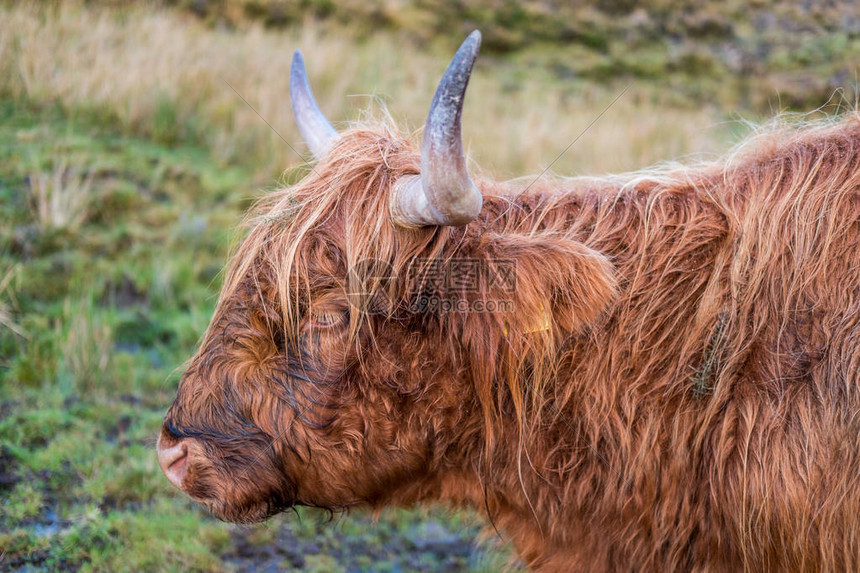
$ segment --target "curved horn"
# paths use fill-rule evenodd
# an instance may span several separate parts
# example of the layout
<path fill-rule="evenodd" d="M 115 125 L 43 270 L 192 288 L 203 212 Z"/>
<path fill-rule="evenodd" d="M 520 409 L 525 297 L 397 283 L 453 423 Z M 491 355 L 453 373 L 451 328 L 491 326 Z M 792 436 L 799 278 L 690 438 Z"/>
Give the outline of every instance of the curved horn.
<path fill-rule="evenodd" d="M 318 160 L 325 156 L 338 134 L 317 106 L 306 75 L 303 57 L 300 51 L 296 50 L 293 56 L 290 75 L 290 96 L 294 117 L 302 137 L 314 156 Z"/>
<path fill-rule="evenodd" d="M 437 88 L 426 123 L 422 142 L 421 175 L 404 176 L 394 185 L 390 206 L 392 218 L 397 224 L 408 227 L 436 225 L 465 225 L 478 215 L 482 206 L 482 194 L 472 182 L 467 170 L 461 137 L 461 117 L 466 87 L 480 47 L 481 35 L 476 29 L 461 45 L 445 72 Z"/>

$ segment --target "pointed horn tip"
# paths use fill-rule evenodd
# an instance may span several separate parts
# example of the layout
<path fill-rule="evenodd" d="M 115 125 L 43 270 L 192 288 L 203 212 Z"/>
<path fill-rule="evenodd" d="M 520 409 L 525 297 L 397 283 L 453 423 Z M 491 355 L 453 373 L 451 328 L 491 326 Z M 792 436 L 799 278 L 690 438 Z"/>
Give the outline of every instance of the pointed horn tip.
<path fill-rule="evenodd" d="M 473 52 L 473 57 L 476 57 L 480 49 L 482 38 L 481 32 L 478 30 L 473 30 L 463 42 L 457 52 L 464 51 L 469 51 Z"/>
<path fill-rule="evenodd" d="M 449 65 L 449 69 L 461 69 L 466 70 L 467 74 L 471 72 L 472 67 L 477 59 L 480 51 L 481 41 L 482 37 L 480 31 L 475 30 L 462 42 L 453 57 Z"/>
<path fill-rule="evenodd" d="M 316 103 L 306 72 L 303 58 L 300 50 L 296 50 L 293 55 L 289 81 L 290 101 L 296 123 L 303 139 L 314 156 L 319 159 L 325 156 L 333 141 L 338 136 L 337 132 L 328 120 L 322 113 Z"/>
<path fill-rule="evenodd" d="M 293 54 L 291 68 L 301 67 L 302 69 L 304 66 L 304 61 L 303 56 L 300 50 L 296 49 Z"/>

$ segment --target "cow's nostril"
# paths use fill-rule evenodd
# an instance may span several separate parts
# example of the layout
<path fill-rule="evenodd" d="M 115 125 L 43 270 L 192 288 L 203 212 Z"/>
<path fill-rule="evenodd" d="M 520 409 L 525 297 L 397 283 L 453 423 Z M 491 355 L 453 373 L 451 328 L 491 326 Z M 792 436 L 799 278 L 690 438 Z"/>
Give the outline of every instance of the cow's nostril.
<path fill-rule="evenodd" d="M 159 464 L 165 475 L 172 484 L 178 488 L 182 489 L 183 482 L 188 470 L 188 448 L 185 440 L 173 437 L 169 432 L 164 431 L 159 439 L 157 447 L 157 452 Z"/>

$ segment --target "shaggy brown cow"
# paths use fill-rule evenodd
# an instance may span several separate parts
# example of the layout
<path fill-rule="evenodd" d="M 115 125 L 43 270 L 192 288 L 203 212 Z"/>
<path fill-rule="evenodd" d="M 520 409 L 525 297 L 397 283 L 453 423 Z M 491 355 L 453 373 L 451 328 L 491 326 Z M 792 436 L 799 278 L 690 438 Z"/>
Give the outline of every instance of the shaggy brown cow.
<path fill-rule="evenodd" d="M 756 136 L 721 162 L 614 177 L 540 181 L 532 185 L 469 180 L 459 136 L 461 102 L 481 37 L 475 33 L 463 45 L 440 83 L 425 129 L 421 153 L 389 126 L 360 126 L 337 135 L 316 107 L 296 54 L 291 88 L 297 122 L 319 162 L 300 183 L 268 195 L 255 210 L 249 233 L 232 260 L 213 320 L 165 419 L 159 443 L 159 459 L 169 480 L 224 520 L 256 522 L 295 504 L 340 508 L 440 501 L 485 512 L 533 569 L 545 571 L 858 571 L 860 566 L 860 119 L 855 112 L 842 120 L 795 129 L 778 127 Z"/>

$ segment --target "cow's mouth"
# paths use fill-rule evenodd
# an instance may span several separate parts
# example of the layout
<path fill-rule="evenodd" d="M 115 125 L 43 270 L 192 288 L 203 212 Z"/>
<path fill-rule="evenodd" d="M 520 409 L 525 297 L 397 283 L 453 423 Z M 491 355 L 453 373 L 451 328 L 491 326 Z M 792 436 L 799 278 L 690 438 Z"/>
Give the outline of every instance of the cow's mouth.
<path fill-rule="evenodd" d="M 226 501 L 210 499 L 206 500 L 193 498 L 200 503 L 216 518 L 226 522 L 241 524 L 252 524 L 264 521 L 290 508 L 292 504 L 274 503 L 267 500 L 249 503 L 232 504 Z"/>

